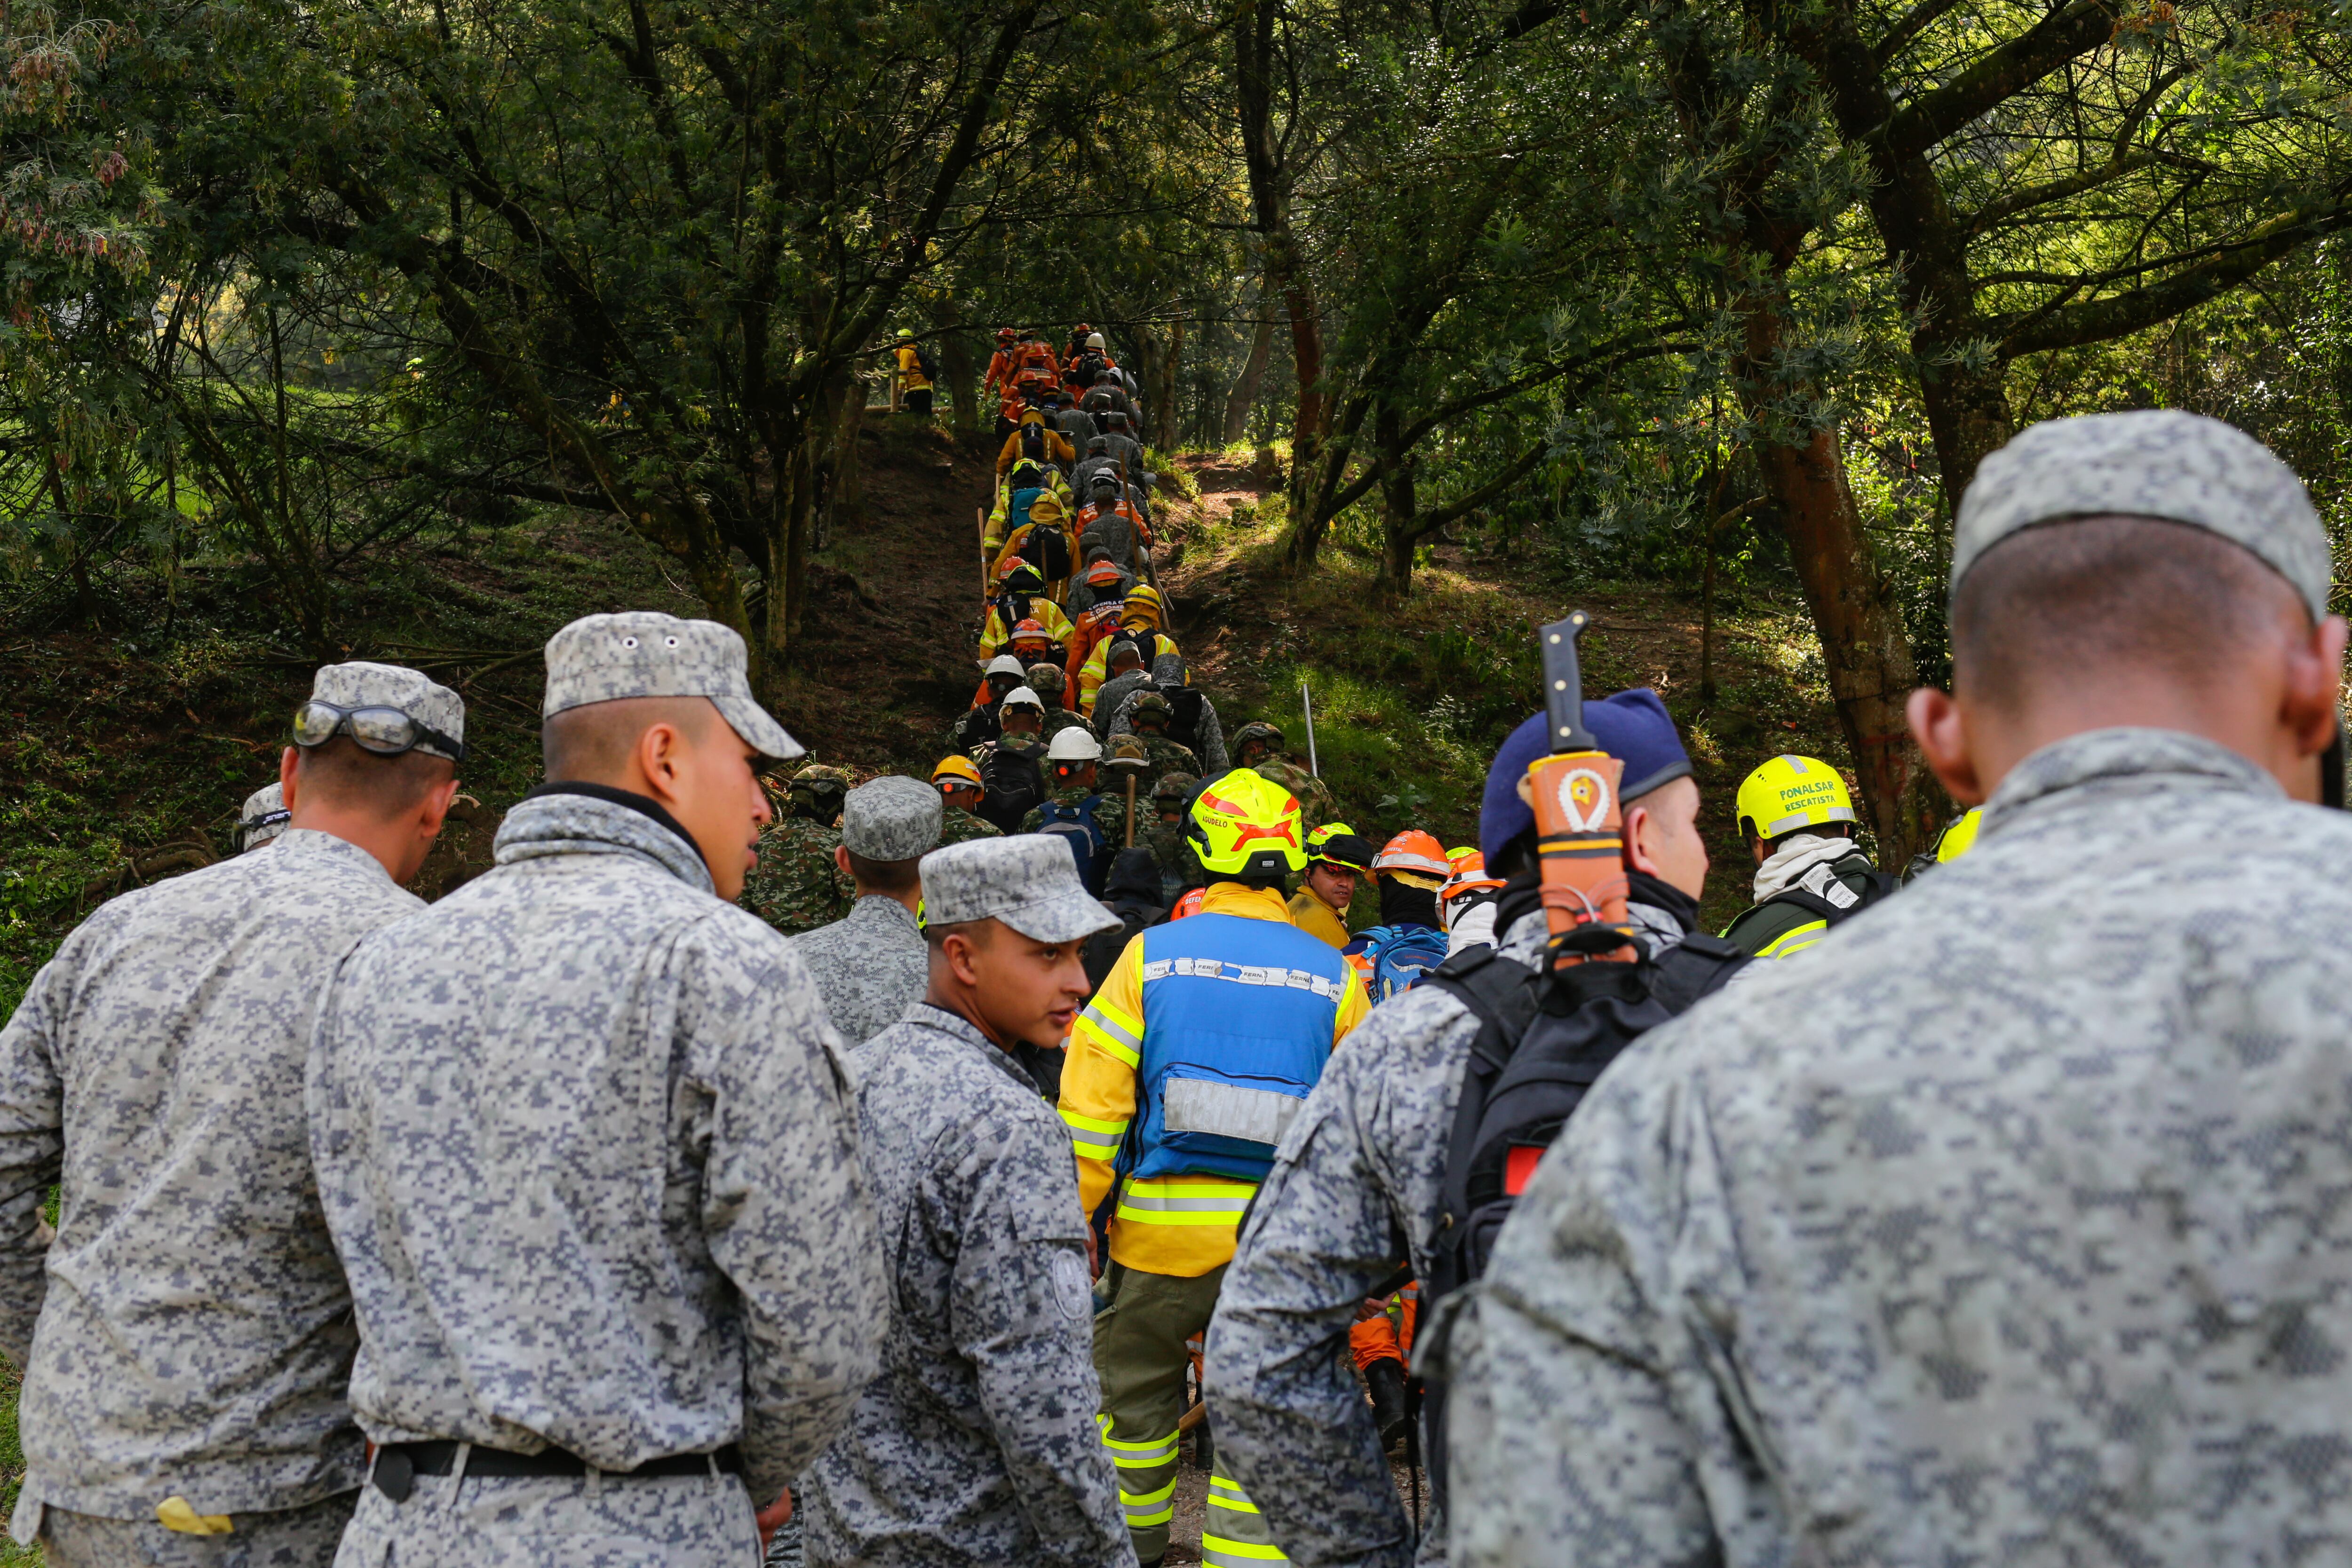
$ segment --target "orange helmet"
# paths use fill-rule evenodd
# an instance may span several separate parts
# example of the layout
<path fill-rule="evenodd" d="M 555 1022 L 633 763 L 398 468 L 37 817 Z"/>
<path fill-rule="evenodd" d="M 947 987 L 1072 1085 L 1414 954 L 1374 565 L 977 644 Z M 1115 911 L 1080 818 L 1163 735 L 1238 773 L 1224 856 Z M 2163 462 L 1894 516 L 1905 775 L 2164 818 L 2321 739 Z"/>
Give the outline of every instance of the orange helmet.
<path fill-rule="evenodd" d="M 1449 849 L 1445 852 L 1445 858 L 1450 868 L 1456 873 L 1460 873 L 1466 859 L 1476 859 L 1483 866 L 1483 857 L 1475 845 L 1466 845 Z"/>
<path fill-rule="evenodd" d="M 1463 894 L 1484 889 L 1499 889 L 1505 885 L 1504 880 L 1487 874 L 1483 855 L 1475 849 L 1453 851 L 1449 857 L 1454 861 L 1453 873 L 1437 889 L 1437 901 L 1444 904 Z"/>
<path fill-rule="evenodd" d="M 1002 327 L 997 329 L 997 337 L 1000 342 L 1009 343 L 1014 340 L 1018 335 L 1016 329 L 1010 327 Z"/>
<path fill-rule="evenodd" d="M 1096 563 L 1087 569 L 1086 575 L 1087 581 L 1091 584 L 1105 584 L 1118 582 L 1123 574 L 1115 562 L 1105 560 Z"/>
<path fill-rule="evenodd" d="M 1420 830 L 1406 830 L 1389 840 L 1373 860 L 1371 869 L 1375 874 L 1404 873 L 1442 880 L 1453 873 L 1441 843 L 1432 835 Z"/>
<path fill-rule="evenodd" d="M 1024 643 L 1033 643 L 1041 651 L 1051 644 L 1051 636 L 1039 620 L 1033 617 L 1022 620 L 1012 631 L 1008 642 L 1017 649 Z"/>
<path fill-rule="evenodd" d="M 1182 894 L 1172 908 L 1170 917 L 1171 921 L 1183 918 L 1200 913 L 1204 898 L 1205 889 L 1192 889 Z"/>

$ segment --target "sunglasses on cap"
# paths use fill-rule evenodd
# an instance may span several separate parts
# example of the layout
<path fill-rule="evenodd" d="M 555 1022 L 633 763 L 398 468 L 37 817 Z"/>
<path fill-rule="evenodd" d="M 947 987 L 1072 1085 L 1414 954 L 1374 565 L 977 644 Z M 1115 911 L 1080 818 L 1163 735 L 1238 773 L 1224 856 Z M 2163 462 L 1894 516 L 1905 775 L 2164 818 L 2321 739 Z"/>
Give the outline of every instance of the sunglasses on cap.
<path fill-rule="evenodd" d="M 313 698 L 301 705 L 294 716 L 293 737 L 296 744 L 306 748 L 324 745 L 340 734 L 348 734 L 360 748 L 379 756 L 396 756 L 427 745 L 456 761 L 462 762 L 466 752 L 462 742 L 421 724 L 401 709 L 388 706 L 343 707 Z"/>

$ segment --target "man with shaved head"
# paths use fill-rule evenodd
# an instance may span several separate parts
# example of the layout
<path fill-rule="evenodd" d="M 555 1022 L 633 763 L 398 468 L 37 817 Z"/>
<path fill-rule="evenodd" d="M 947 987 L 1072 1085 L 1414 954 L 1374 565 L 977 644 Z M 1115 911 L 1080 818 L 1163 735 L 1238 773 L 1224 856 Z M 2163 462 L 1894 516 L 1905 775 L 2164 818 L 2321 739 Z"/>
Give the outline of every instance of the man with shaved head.
<path fill-rule="evenodd" d="M 2329 543 L 2302 484 L 2256 441 L 2218 422 L 2165 411 L 2038 424 L 1986 460 L 1958 508 L 1951 574 L 1953 690 L 1915 693 L 1909 716 L 1927 763 L 1960 803 L 1985 805 L 1971 852 L 1641 1040 L 1613 1062 L 1538 1167 L 1457 1317 L 1435 1326 L 1433 1367 L 1450 1380 L 1453 1563 L 2276 1563 L 2337 1554 L 2352 1533 L 2352 1459 L 2341 1413 L 2352 1397 L 2352 1076 L 2343 998 L 2352 994 L 2352 819 L 2327 809 L 2347 625 L 2332 613 Z"/>

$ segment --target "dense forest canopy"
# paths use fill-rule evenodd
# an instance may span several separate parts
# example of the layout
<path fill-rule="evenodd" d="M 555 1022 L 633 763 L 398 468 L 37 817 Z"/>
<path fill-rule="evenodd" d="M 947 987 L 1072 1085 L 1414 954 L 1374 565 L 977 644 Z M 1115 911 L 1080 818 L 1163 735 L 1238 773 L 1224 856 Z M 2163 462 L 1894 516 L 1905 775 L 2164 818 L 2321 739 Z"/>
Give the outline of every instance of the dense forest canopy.
<path fill-rule="evenodd" d="M 549 505 L 617 515 L 751 645 L 763 684 L 804 655 L 809 560 L 834 512 L 857 505 L 856 427 L 902 327 L 937 352 L 957 428 L 985 429 L 978 387 L 998 324 L 1101 327 L 1142 385 L 1150 447 L 1249 445 L 1288 475 L 1277 570 L 1313 574 L 1327 550 L 1364 553 L 1397 597 L 1436 537 L 1595 572 L 1716 582 L 1770 571 L 1801 588 L 1877 836 L 1899 858 L 1943 812 L 1901 734 L 1903 694 L 1942 671 L 1941 580 L 1952 507 L 1980 457 L 2032 420 L 2115 407 L 2182 405 L 2242 423 L 2294 462 L 2343 538 L 2352 414 L 2352 28 L 2321 0 L 1242 0 L 1087 8 L 1035 0 L 0 0 L 0 543 L 7 614 L 26 627 L 133 625 L 166 613 L 189 563 L 233 554 L 303 654 L 344 649 L 353 563 L 426 530 L 494 530 Z"/>

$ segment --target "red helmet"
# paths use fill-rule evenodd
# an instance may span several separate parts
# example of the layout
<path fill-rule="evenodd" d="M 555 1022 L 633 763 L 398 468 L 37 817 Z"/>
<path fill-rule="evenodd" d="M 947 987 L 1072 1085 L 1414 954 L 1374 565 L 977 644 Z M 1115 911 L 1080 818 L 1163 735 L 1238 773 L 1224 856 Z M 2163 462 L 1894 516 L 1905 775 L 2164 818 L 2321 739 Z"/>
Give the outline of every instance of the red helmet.
<path fill-rule="evenodd" d="M 1183 918 L 1200 913 L 1204 898 L 1205 890 L 1196 888 L 1187 892 L 1178 900 L 1170 915 L 1171 921 Z"/>
<path fill-rule="evenodd" d="M 1075 326 L 1074 335 L 1082 338 L 1090 334 L 1094 330 L 1090 324 L 1081 321 Z"/>
<path fill-rule="evenodd" d="M 997 329 L 997 337 L 1000 342 L 1010 342 L 1015 340 L 1017 336 L 1016 329 L 1010 327 L 1003 327 Z"/>

